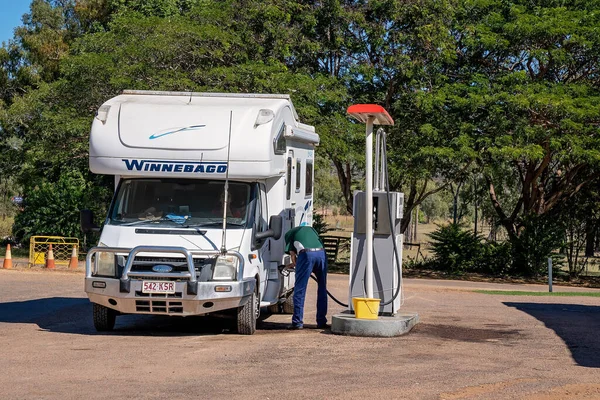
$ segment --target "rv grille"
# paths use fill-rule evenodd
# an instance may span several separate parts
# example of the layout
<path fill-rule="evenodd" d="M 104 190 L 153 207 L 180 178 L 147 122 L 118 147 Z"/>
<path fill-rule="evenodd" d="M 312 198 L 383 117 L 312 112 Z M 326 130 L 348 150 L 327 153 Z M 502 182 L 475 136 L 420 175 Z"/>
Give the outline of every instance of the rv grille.
<path fill-rule="evenodd" d="M 136 297 L 140 297 L 161 298 L 182 298 L 182 292 L 177 292 L 169 294 L 158 294 L 156 293 L 152 294 L 148 293 L 144 293 L 141 291 L 136 291 L 135 293 Z"/>
<path fill-rule="evenodd" d="M 179 314 L 183 313 L 183 306 L 181 301 L 150 300 L 136 300 L 136 311 L 139 312 L 157 313 L 174 314 Z"/>

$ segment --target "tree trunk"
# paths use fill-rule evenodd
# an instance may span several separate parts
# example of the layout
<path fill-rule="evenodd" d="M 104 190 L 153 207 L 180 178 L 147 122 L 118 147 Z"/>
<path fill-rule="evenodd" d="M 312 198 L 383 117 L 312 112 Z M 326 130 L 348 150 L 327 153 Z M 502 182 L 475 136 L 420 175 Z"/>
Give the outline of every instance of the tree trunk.
<path fill-rule="evenodd" d="M 353 199 L 351 187 L 352 182 L 351 169 L 350 162 L 342 163 L 341 161 L 333 159 L 333 162 L 336 169 L 342 192 L 346 206 L 346 211 L 352 215 L 353 211 Z"/>
<path fill-rule="evenodd" d="M 485 176 L 486 181 L 488 185 L 489 194 L 492 205 L 498 215 L 500 224 L 506 229 L 508 235 L 511 242 L 515 242 L 518 238 L 516 228 L 514 223 L 514 219 L 516 216 L 516 212 L 513 212 L 513 215 L 509 218 L 504 211 L 497 198 L 495 188 L 489 176 Z M 520 206 L 519 204 L 515 210 L 516 211 Z"/>
<path fill-rule="evenodd" d="M 453 224 L 457 224 L 459 219 L 458 210 L 458 204 L 460 199 L 459 194 L 460 196 L 460 190 L 463 183 L 459 182 L 456 187 L 456 191 L 455 193 L 454 186 L 455 185 L 450 184 L 450 188 L 453 195 Z"/>
<path fill-rule="evenodd" d="M 418 229 L 419 211 L 419 206 L 418 204 L 415 208 L 415 218 L 414 223 L 413 242 L 418 242 L 417 237 L 418 239 Z"/>
<path fill-rule="evenodd" d="M 478 200 L 477 185 L 477 181 L 475 178 L 474 183 L 474 234 L 477 235 L 478 227 Z"/>
<path fill-rule="evenodd" d="M 596 221 L 589 217 L 586 221 L 586 238 L 585 257 L 592 257 L 594 256 L 596 237 L 597 230 L 597 226 Z"/>

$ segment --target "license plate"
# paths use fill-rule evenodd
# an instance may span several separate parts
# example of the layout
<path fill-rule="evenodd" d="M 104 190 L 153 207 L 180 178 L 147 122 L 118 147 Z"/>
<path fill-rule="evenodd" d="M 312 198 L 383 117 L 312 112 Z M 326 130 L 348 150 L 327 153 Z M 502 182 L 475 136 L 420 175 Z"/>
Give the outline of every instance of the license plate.
<path fill-rule="evenodd" d="M 163 281 L 142 281 L 142 292 L 152 294 L 170 294 L 175 293 L 175 282 Z"/>

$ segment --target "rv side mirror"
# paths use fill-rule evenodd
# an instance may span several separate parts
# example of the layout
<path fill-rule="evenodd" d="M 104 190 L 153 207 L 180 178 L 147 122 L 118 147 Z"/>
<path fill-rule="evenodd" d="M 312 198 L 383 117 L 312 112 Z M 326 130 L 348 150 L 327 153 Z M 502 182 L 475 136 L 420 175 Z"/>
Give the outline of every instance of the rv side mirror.
<path fill-rule="evenodd" d="M 95 232 L 101 231 L 100 230 L 100 228 L 96 225 L 95 225 L 93 221 L 94 219 L 93 212 L 90 210 L 81 210 L 80 213 L 80 222 L 81 228 L 84 233 Z"/>
<path fill-rule="evenodd" d="M 255 235 L 255 241 L 259 241 L 268 238 L 272 237 L 277 240 L 281 237 L 282 229 L 282 216 L 275 215 L 270 217 L 269 225 L 269 229 L 265 231 L 261 232 L 257 232 Z"/>
<path fill-rule="evenodd" d="M 280 239 L 282 232 L 283 219 L 282 216 L 278 215 L 274 215 L 270 217 L 269 225 L 270 229 L 273 233 L 273 238 L 276 240 Z"/>

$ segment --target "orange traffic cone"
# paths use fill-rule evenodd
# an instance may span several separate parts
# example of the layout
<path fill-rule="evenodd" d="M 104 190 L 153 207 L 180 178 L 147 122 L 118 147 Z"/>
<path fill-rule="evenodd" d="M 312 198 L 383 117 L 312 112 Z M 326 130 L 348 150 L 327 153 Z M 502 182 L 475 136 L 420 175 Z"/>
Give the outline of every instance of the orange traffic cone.
<path fill-rule="evenodd" d="M 6 252 L 5 257 L 3 264 L 3 268 L 6 269 L 12 269 L 12 260 L 10 244 L 7 244 Z"/>
<path fill-rule="evenodd" d="M 46 259 L 46 268 L 50 269 L 54 269 L 55 267 L 55 263 L 53 251 L 52 246 L 52 244 L 50 244 Z"/>
<path fill-rule="evenodd" d="M 77 269 L 78 265 L 78 261 L 77 250 L 76 246 L 73 246 L 72 254 L 71 257 L 69 265 L 70 270 L 71 269 Z"/>

